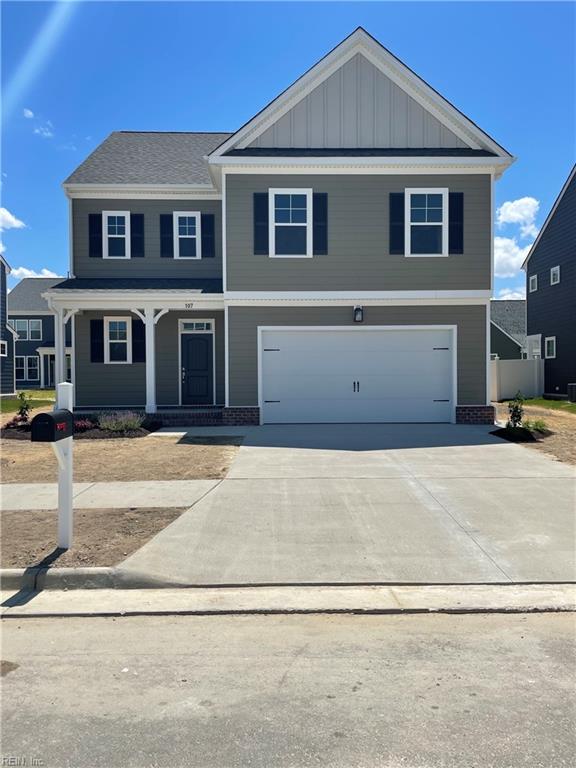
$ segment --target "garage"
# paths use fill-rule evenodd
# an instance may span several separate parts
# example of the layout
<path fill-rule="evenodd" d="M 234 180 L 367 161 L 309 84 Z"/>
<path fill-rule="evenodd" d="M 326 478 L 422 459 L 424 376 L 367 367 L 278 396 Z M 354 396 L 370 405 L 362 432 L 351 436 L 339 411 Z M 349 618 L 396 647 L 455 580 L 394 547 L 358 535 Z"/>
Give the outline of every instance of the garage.
<path fill-rule="evenodd" d="M 455 329 L 447 326 L 351 327 L 279 328 L 259 328 L 260 405 L 263 423 L 353 423 L 386 422 L 449 422 L 454 420 L 455 363 Z"/>

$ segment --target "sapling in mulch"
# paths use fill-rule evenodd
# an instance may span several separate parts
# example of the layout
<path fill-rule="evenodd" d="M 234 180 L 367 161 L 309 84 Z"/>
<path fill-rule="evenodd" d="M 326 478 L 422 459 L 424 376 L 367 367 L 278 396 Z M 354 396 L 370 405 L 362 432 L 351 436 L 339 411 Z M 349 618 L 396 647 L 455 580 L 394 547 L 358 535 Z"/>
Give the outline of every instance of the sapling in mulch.
<path fill-rule="evenodd" d="M 513 400 L 508 403 L 509 417 L 506 426 L 509 429 L 518 429 L 522 424 L 524 412 L 523 404 L 525 399 L 519 390 Z"/>

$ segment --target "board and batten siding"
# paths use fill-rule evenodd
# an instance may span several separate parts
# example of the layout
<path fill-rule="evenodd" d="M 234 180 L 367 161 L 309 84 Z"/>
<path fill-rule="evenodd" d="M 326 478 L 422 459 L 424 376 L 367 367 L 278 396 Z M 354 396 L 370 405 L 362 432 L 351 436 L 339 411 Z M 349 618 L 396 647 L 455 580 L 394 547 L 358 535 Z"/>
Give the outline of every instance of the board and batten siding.
<path fill-rule="evenodd" d="M 76 371 L 76 407 L 107 406 L 128 406 L 143 408 L 146 400 L 145 379 L 145 363 L 119 364 L 92 363 L 90 359 L 90 319 L 114 316 L 136 316 L 127 311 L 86 311 L 76 316 L 75 337 Z M 158 407 L 165 405 L 178 405 L 180 376 L 178 349 L 178 319 L 194 319 L 213 320 L 215 329 L 216 392 L 217 404 L 224 404 L 224 311 L 193 312 L 179 311 L 170 312 L 159 319 L 156 328 L 156 398 Z"/>
<path fill-rule="evenodd" d="M 372 148 L 376 147 L 397 148 L 459 148 L 467 145 L 361 54 L 356 54 L 251 143 L 251 147 L 266 148 Z"/>
<path fill-rule="evenodd" d="M 159 277 L 218 278 L 222 278 L 222 239 L 221 200 L 134 200 L 72 199 L 73 234 L 73 271 L 76 278 L 110 278 L 117 277 L 148 278 Z M 124 211 L 144 215 L 144 240 L 145 258 L 116 259 L 90 258 L 89 253 L 89 215 L 113 210 Z M 215 216 L 215 258 L 189 259 L 160 258 L 160 214 L 173 214 L 174 211 L 197 211 Z"/>
<path fill-rule="evenodd" d="M 257 326 L 353 326 L 353 308 L 348 306 L 314 307 L 229 307 L 229 406 L 258 406 L 258 373 Z M 457 325 L 457 370 L 458 392 L 457 405 L 486 404 L 486 306 L 480 305 L 432 307 L 398 306 L 390 307 L 370 306 L 364 308 L 364 325 Z"/>
<path fill-rule="evenodd" d="M 489 290 L 491 283 L 491 176 L 482 174 L 436 175 L 255 175 L 233 174 L 226 177 L 227 231 L 227 291 L 291 291 Z M 254 255 L 253 214 L 253 192 L 264 192 L 273 187 L 309 188 L 328 194 L 328 254 L 311 258 L 271 258 L 265 255 Z M 410 187 L 446 187 L 452 192 L 462 192 L 464 196 L 464 253 L 432 258 L 412 258 L 389 254 L 389 194 Z"/>

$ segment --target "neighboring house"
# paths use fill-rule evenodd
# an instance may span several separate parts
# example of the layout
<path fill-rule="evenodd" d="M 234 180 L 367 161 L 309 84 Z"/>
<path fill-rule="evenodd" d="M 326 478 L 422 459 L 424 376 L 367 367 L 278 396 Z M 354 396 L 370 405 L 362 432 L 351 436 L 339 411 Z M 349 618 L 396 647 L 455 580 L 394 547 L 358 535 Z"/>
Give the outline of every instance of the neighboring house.
<path fill-rule="evenodd" d="M 62 278 L 24 278 L 11 291 L 8 298 L 8 322 L 16 333 L 15 352 L 14 351 L 16 385 L 18 389 L 35 388 L 51 388 L 55 386 L 55 321 L 54 312 L 49 309 L 43 294 L 51 288 L 62 282 Z M 66 328 L 66 368 L 65 375 L 68 381 L 71 375 L 71 329 L 69 321 Z"/>
<path fill-rule="evenodd" d="M 11 273 L 11 268 L 4 258 L 0 254 L 0 395 L 15 395 L 14 367 L 14 333 L 7 323 L 7 276 Z"/>
<path fill-rule="evenodd" d="M 71 316 L 74 326 L 76 408 L 136 407 L 155 412 L 180 407 L 180 419 L 220 419 L 225 423 L 346 422 L 492 422 L 489 379 L 493 185 L 515 158 L 362 29 L 358 29 L 234 133 L 112 133 L 64 182 L 71 210 L 71 278 L 49 290 L 49 305 L 57 312 L 56 368 L 64 368 L 61 324 Z"/>
<path fill-rule="evenodd" d="M 576 167 L 574 166 L 534 243 L 523 265 L 527 282 L 527 316 L 528 352 L 530 357 L 537 356 L 544 358 L 544 392 L 550 395 L 567 395 L 568 384 L 576 382 Z"/>
<path fill-rule="evenodd" d="M 526 300 L 492 300 L 490 304 L 491 324 L 491 355 L 500 359 L 520 359 L 526 356 Z"/>

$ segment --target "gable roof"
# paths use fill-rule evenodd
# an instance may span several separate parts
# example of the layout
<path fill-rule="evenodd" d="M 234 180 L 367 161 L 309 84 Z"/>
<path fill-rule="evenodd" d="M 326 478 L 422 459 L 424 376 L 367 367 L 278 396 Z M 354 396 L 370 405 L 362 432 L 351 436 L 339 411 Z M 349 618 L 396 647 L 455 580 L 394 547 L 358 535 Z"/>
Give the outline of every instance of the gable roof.
<path fill-rule="evenodd" d="M 572 182 L 576 183 L 575 177 L 576 173 L 576 164 L 575 164 L 554 203 L 545 221 L 529 251 L 522 265 L 522 269 L 525 269 L 528 262 L 538 245 L 542 237 L 562 200 L 565 194 Z"/>
<path fill-rule="evenodd" d="M 23 312 L 48 311 L 48 306 L 46 300 L 42 297 L 42 293 L 62 282 L 65 278 L 59 277 L 54 278 L 25 278 L 19 281 L 8 295 L 8 303 L 7 301 L 8 314 L 13 311 Z"/>
<path fill-rule="evenodd" d="M 244 149 L 320 84 L 358 54 L 362 55 L 457 136 L 471 149 L 485 149 L 511 162 L 513 158 L 504 148 L 455 107 L 361 27 L 358 28 L 327 54 L 230 137 L 225 140 L 211 153 L 210 158 L 220 157 L 234 149 Z"/>
<path fill-rule="evenodd" d="M 526 345 L 526 300 L 492 300 L 490 303 L 490 314 L 491 322 L 507 335 L 521 347 Z"/>
<path fill-rule="evenodd" d="M 63 184 L 180 184 L 212 187 L 212 182 L 204 157 L 232 134 L 225 132 L 146 132 L 118 131 L 110 134 L 66 180 Z"/>

